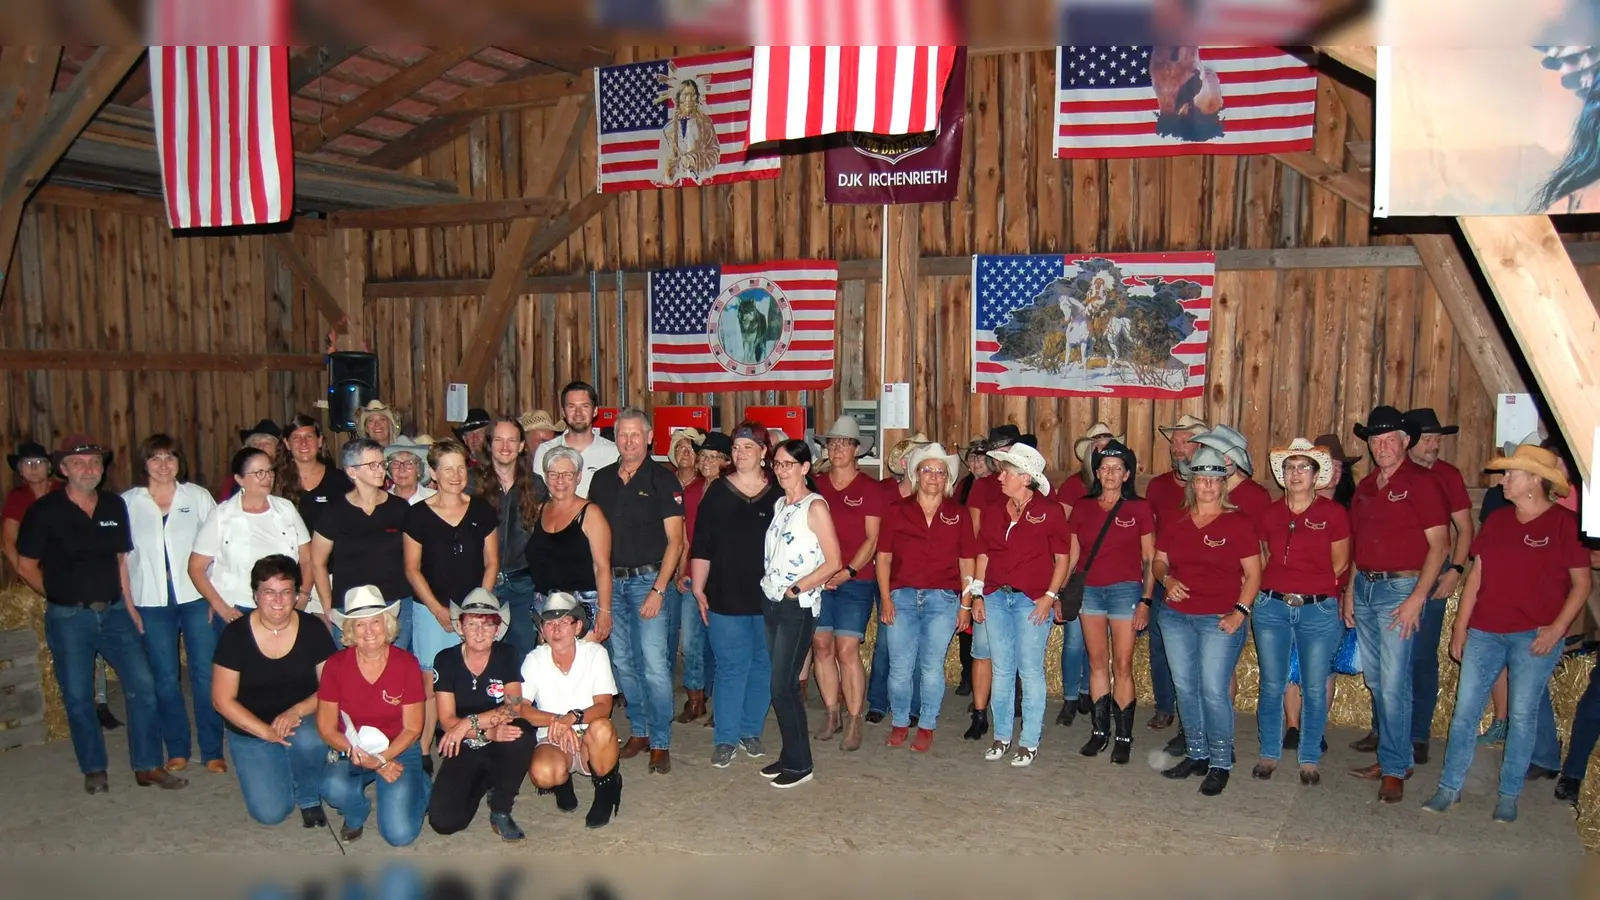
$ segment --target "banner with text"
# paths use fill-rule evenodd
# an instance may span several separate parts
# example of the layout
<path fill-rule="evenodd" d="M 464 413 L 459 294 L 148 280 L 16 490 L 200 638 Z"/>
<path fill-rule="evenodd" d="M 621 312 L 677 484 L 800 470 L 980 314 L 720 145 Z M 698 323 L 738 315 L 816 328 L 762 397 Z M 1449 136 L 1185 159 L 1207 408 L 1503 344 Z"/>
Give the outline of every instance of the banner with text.
<path fill-rule="evenodd" d="M 826 156 L 826 202 L 838 204 L 885 204 L 953 201 L 956 197 L 961 161 L 966 108 L 967 53 L 965 47 L 958 50 L 946 87 L 937 130 L 896 136 L 851 131 L 830 138 Z"/>

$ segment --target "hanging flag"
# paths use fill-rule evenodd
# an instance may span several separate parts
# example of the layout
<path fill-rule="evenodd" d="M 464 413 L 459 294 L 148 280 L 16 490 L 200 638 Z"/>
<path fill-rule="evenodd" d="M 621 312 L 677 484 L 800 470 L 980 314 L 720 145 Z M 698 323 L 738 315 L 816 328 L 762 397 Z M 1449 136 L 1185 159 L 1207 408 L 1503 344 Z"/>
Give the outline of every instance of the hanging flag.
<path fill-rule="evenodd" d="M 880 135 L 861 132 L 847 132 L 830 139 L 826 155 L 826 198 L 829 203 L 847 204 L 854 203 L 886 204 L 899 203 L 948 202 L 956 199 L 961 164 L 966 106 L 966 47 L 959 49 L 946 86 L 937 130 L 906 135 Z"/>
<path fill-rule="evenodd" d="M 773 261 L 754 265 L 694 266 L 650 272 L 648 287 L 650 334 L 650 389 L 657 390 L 666 385 L 687 385 L 689 390 L 805 390 L 827 388 L 833 382 L 838 264 L 829 260 Z"/>
<path fill-rule="evenodd" d="M 293 213 L 294 160 L 287 75 L 289 55 L 287 46 L 151 46 L 149 56 L 153 116 L 169 223 L 171 228 L 220 227 L 273 223 L 287 220 Z"/>
<path fill-rule="evenodd" d="M 1058 46 L 1055 156 L 1059 158 L 1100 158 L 1283 153 L 1311 149 L 1317 88 L 1316 73 L 1305 63 L 1275 47 Z"/>
<path fill-rule="evenodd" d="M 637 33 L 670 32 L 675 36 L 704 40 L 709 43 L 734 44 L 749 44 L 750 0 L 590 0 L 592 19 L 598 27 L 623 30 Z"/>
<path fill-rule="evenodd" d="M 754 48 L 748 144 L 809 137 L 855 130 L 893 136 L 937 129 L 940 105 L 958 46 L 758 46 Z"/>
<path fill-rule="evenodd" d="M 1058 0 L 1058 43 L 1065 45 L 1109 44 L 1117 41 L 1152 44 L 1162 41 L 1188 41 L 1198 44 L 1241 46 L 1272 44 L 1297 44 L 1317 26 L 1321 16 L 1318 0 L 1198 0 L 1180 5 L 1159 0 Z"/>
<path fill-rule="evenodd" d="M 1209 251 L 1155 254 L 1124 254 L 975 256 L 973 277 L 972 378 L 975 393 L 1050 397 L 1085 396 L 1169 399 L 1200 396 L 1204 390 L 1215 259 Z"/>
<path fill-rule="evenodd" d="M 775 178 L 780 174 L 781 159 L 775 147 L 748 151 L 744 142 L 749 121 L 751 50 L 741 50 L 599 68 L 596 72 L 596 104 L 599 133 L 599 191 L 615 192 Z"/>

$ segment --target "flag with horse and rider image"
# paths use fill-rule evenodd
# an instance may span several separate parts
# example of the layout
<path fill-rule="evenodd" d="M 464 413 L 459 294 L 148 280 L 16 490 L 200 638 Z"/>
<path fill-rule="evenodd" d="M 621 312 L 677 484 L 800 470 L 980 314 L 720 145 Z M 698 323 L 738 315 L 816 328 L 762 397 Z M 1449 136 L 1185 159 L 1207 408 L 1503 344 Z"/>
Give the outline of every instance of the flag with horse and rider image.
<path fill-rule="evenodd" d="M 1048 397 L 1094 396 L 1145 399 L 1173 399 L 1200 396 L 1204 390 L 1215 265 L 1215 254 L 1206 252 L 1049 255 L 981 255 L 973 258 L 972 380 L 974 393 Z"/>

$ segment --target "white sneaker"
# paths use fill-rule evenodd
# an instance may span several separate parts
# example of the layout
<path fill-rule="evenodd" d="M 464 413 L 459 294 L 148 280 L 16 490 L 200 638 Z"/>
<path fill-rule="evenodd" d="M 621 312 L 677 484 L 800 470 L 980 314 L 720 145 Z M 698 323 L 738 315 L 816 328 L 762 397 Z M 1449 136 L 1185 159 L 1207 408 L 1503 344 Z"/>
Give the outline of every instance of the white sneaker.
<path fill-rule="evenodd" d="M 1026 767 L 1032 764 L 1037 754 L 1037 748 L 1019 747 L 1011 761 L 1010 765 L 1014 767 Z"/>
<path fill-rule="evenodd" d="M 1010 749 L 1010 743 L 996 740 L 985 753 L 985 759 L 989 761 L 996 761 L 1002 759 Z"/>

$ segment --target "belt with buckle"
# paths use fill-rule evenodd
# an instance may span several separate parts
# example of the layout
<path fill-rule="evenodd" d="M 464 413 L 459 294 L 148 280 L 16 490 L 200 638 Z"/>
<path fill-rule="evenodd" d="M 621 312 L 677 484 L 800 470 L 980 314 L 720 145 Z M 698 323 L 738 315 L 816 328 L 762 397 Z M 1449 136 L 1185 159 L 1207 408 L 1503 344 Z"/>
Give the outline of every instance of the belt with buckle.
<path fill-rule="evenodd" d="M 1290 607 L 1297 608 L 1306 605 L 1312 605 L 1337 599 L 1332 595 L 1310 594 L 1269 591 L 1263 592 L 1270 598 L 1280 600 Z"/>
<path fill-rule="evenodd" d="M 649 564 L 635 567 L 615 566 L 611 570 L 614 578 L 622 578 L 641 577 L 658 573 L 661 569 L 660 564 Z"/>
<path fill-rule="evenodd" d="M 1361 575 L 1369 581 L 1382 581 L 1420 577 L 1420 570 L 1411 570 L 1389 571 L 1385 572 L 1377 571 L 1358 570 Z"/>
<path fill-rule="evenodd" d="M 512 571 L 504 571 L 497 573 L 496 581 L 497 585 L 502 585 L 514 578 L 523 577 L 531 577 L 530 572 L 528 567 L 523 567 Z"/>

